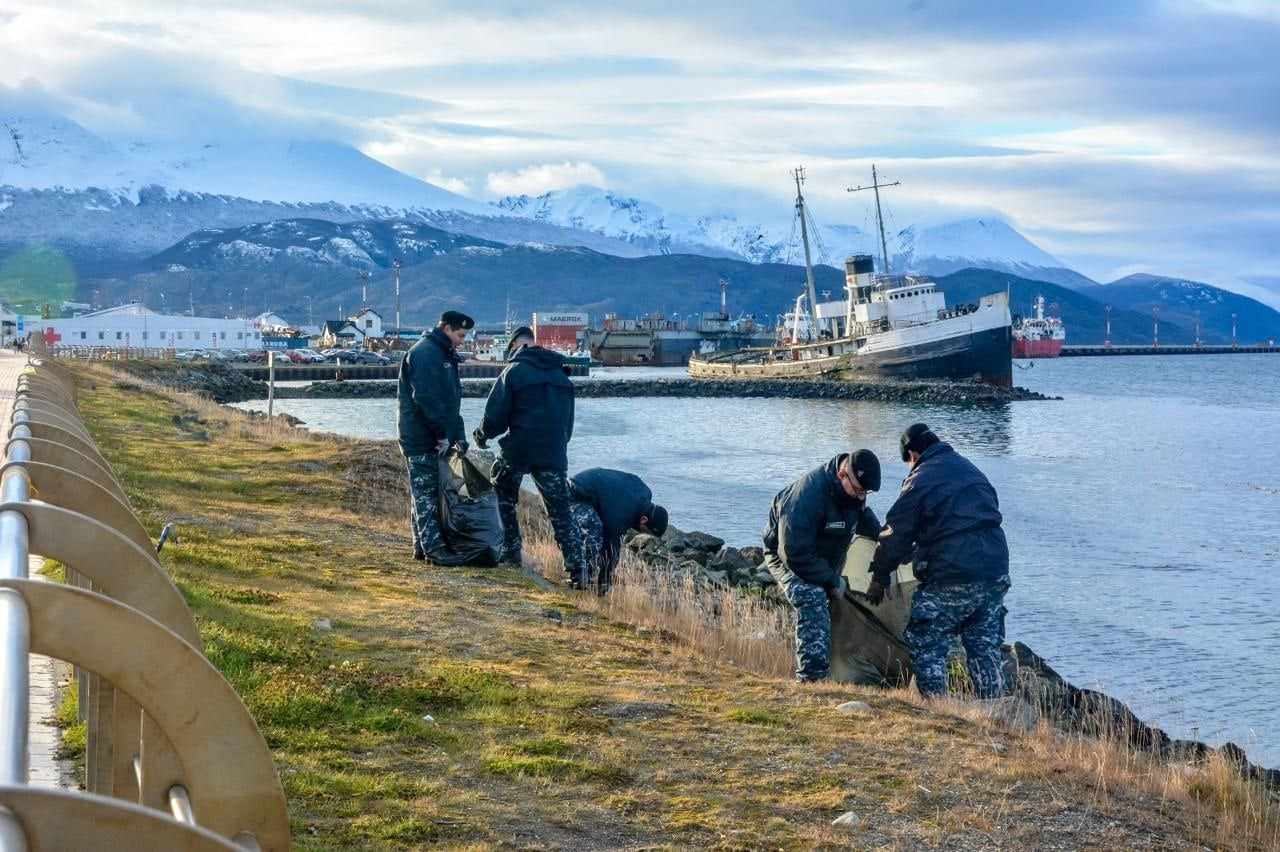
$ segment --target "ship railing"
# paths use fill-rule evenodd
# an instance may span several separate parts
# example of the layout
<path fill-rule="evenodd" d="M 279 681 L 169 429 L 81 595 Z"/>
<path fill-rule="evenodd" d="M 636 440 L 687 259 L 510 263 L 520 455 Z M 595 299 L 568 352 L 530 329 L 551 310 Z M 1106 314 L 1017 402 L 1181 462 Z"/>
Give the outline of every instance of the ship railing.
<path fill-rule="evenodd" d="M 193 615 L 159 560 L 157 549 L 129 503 L 126 493 L 77 412 L 74 377 L 47 358 L 45 347 L 37 343 L 17 384 L 0 483 L 0 852 L 64 849 L 213 850 L 288 850 L 291 842 L 286 800 L 268 748 L 240 697 L 204 655 Z M 73 665 L 79 712 L 86 728 L 84 792 L 30 785 L 28 744 L 30 706 L 29 657 L 35 653 Z M 64 568 L 64 583 L 29 577 L 31 556 L 55 560 Z"/>

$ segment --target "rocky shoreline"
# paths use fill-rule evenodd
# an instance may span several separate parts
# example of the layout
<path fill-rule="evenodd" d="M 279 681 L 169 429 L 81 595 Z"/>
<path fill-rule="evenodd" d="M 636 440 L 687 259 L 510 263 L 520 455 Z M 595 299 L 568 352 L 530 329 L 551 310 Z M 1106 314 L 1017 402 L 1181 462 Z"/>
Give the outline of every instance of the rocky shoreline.
<path fill-rule="evenodd" d="M 599 379 L 574 382 L 578 399 L 648 397 L 671 398 L 781 398 L 976 405 L 1057 399 L 1020 387 L 1003 388 L 975 382 L 893 381 L 839 382 L 799 380 L 703 380 L 666 378 L 629 380 Z M 218 362 L 193 364 L 177 362 L 125 361 L 118 366 L 132 376 L 179 390 L 197 393 L 222 403 L 267 399 L 268 389 L 266 382 L 251 379 L 235 368 Z M 276 387 L 274 396 L 279 399 L 356 399 L 395 398 L 399 386 L 393 381 L 322 381 L 303 386 Z M 464 380 L 463 397 L 474 398 L 488 396 L 493 380 Z"/>
<path fill-rule="evenodd" d="M 999 404 L 1016 401 L 1048 400 L 1052 398 L 1021 387 L 1002 388 L 974 382 L 834 382 L 791 380 L 598 379 L 574 382 L 577 399 L 641 397 L 680 398 L 777 398 L 961 404 Z M 304 388 L 277 388 L 276 398 L 391 398 L 396 396 L 397 383 L 382 381 L 315 382 Z M 463 383 L 463 397 L 486 397 L 493 383 L 489 380 L 471 380 Z"/>

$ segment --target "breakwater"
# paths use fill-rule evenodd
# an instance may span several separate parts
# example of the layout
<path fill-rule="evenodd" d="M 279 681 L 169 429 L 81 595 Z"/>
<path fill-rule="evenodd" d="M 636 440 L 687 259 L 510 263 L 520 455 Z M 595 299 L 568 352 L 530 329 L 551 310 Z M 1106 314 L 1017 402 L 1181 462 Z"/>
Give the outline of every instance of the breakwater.
<path fill-rule="evenodd" d="M 576 398 L 623 398 L 646 397 L 684 398 L 767 398 L 973 404 L 996 404 L 1014 401 L 1047 400 L 1052 398 L 1021 387 L 1005 388 L 971 382 L 840 382 L 785 380 L 731 380 L 721 381 L 682 379 L 597 380 L 575 382 Z M 391 398 L 396 396 L 398 386 L 392 382 L 318 382 L 305 387 L 276 389 L 277 398 Z M 493 382 L 477 380 L 463 383 L 463 397 L 487 397 Z"/>

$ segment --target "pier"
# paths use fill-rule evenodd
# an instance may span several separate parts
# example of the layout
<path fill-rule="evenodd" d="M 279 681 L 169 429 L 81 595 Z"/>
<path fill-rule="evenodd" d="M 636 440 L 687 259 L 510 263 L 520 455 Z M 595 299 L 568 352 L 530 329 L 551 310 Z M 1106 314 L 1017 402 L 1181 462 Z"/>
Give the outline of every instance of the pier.
<path fill-rule="evenodd" d="M 1064 345 L 1060 357 L 1113 356 L 1156 355 L 1201 355 L 1267 353 L 1280 353 L 1280 345 L 1268 344 L 1252 345 Z"/>

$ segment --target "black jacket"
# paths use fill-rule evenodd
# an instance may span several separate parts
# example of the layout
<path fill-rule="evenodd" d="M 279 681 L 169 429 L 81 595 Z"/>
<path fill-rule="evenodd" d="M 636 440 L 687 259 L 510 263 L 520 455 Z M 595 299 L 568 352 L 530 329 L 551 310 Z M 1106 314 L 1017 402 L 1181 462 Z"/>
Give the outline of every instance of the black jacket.
<path fill-rule="evenodd" d="M 591 504 L 601 519 L 606 540 L 620 540 L 626 531 L 637 527 L 640 517 L 652 513 L 652 493 L 648 486 L 636 475 L 621 471 L 603 468 L 592 468 L 583 471 L 570 478 L 571 493 L 574 498 Z"/>
<path fill-rule="evenodd" d="M 503 458 L 513 466 L 530 470 L 536 469 L 567 470 L 567 445 L 572 435 L 574 416 L 574 388 L 564 369 L 564 358 L 555 352 L 536 346 L 528 346 L 516 353 L 511 364 L 497 379 L 489 394 L 481 427 L 487 440 L 505 434 L 500 441 Z"/>
<path fill-rule="evenodd" d="M 839 464 L 845 456 L 841 455 L 804 475 L 779 493 L 774 499 L 763 537 L 764 550 L 778 557 L 793 573 L 805 581 L 828 588 L 835 586 L 842 572 L 849 547 L 855 534 L 876 538 L 880 531 L 880 525 L 874 513 L 864 502 L 846 494 L 837 478 Z"/>
<path fill-rule="evenodd" d="M 930 446 L 903 482 L 899 496 L 889 511 L 872 566 L 873 575 L 885 584 L 891 572 L 914 555 L 917 573 L 922 582 L 935 583 L 973 582 L 998 579 L 1008 574 L 1009 556 L 995 489 L 977 468 L 945 442 Z"/>
<path fill-rule="evenodd" d="M 461 399 L 461 385 L 458 369 L 459 360 L 449 339 L 441 329 L 437 328 L 416 342 L 400 363 L 398 393 L 399 411 L 398 432 L 402 452 L 409 456 L 434 452 L 438 440 L 445 439 L 451 442 L 465 440 L 465 430 L 460 411 Z"/>

